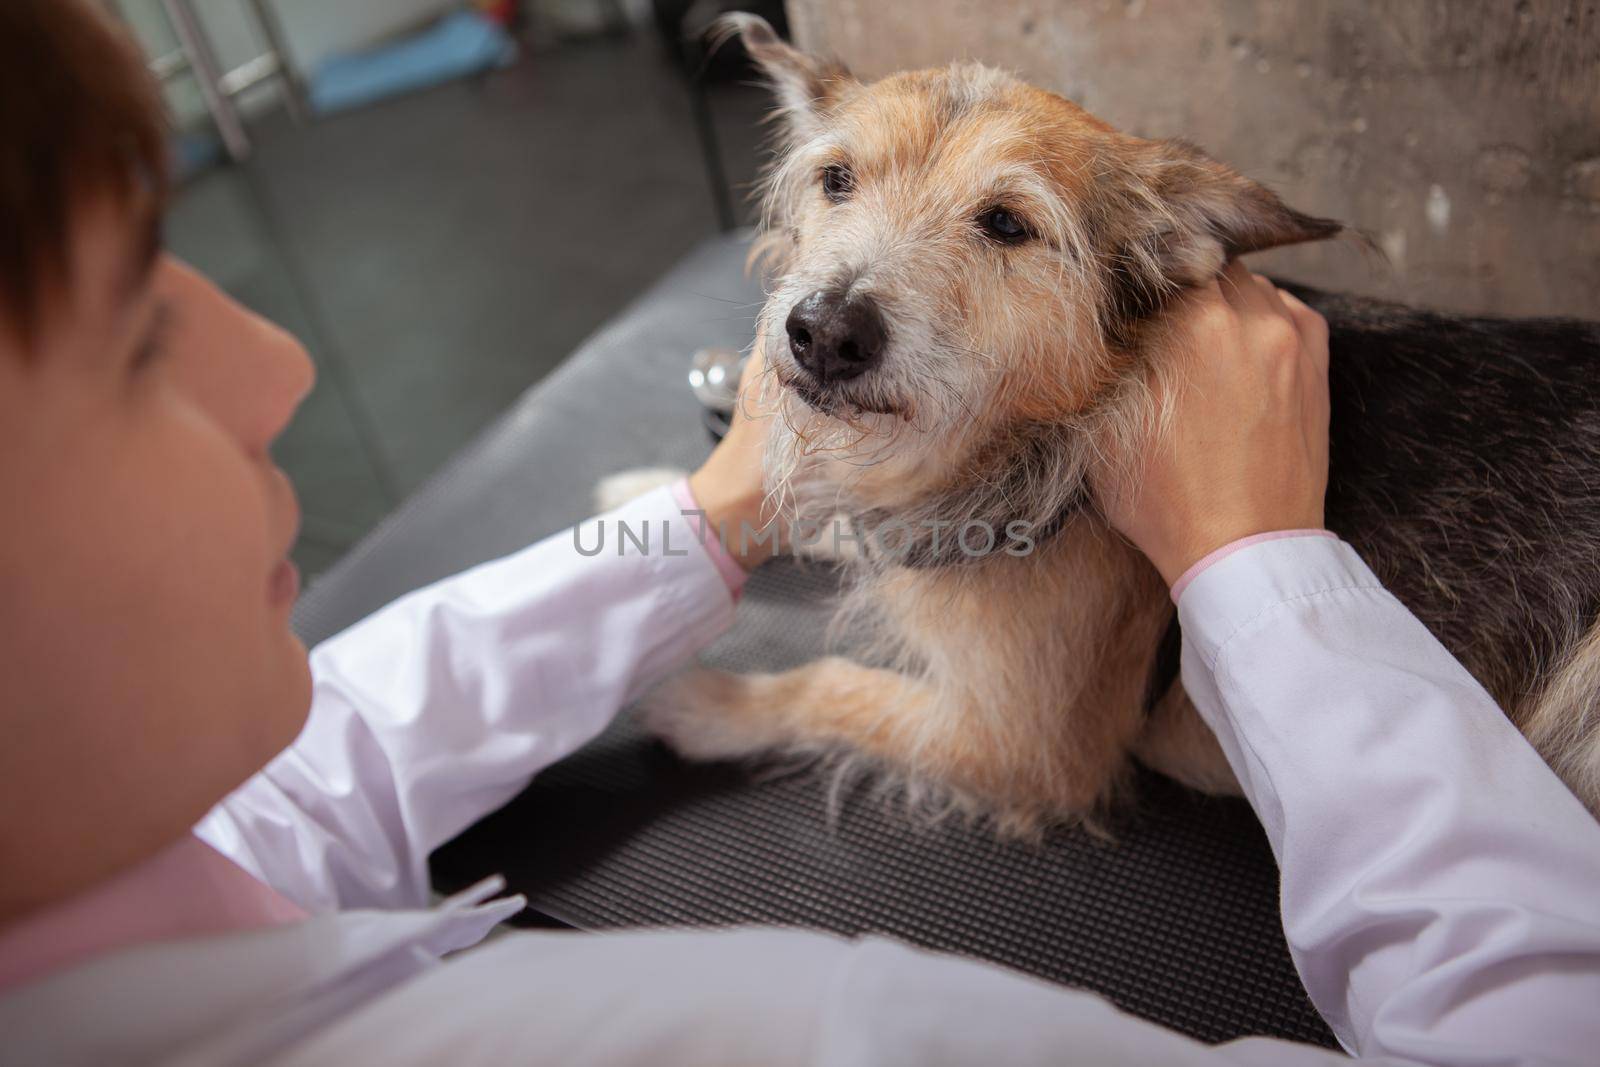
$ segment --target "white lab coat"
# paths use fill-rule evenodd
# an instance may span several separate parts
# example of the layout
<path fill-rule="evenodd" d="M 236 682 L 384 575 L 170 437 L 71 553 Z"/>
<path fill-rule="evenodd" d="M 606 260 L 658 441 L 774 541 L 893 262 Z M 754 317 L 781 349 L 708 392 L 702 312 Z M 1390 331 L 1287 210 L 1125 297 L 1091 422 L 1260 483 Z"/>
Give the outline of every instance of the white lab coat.
<path fill-rule="evenodd" d="M 1211 1048 L 1120 1013 L 1102 999 L 1003 970 L 871 938 L 853 941 L 794 930 L 513 933 L 462 953 L 521 905 L 517 898 L 482 905 L 493 883 L 430 909 L 426 855 L 602 729 L 617 710 L 703 647 L 732 621 L 731 596 L 664 489 L 611 515 L 656 528 L 652 551 L 582 557 L 568 532 L 410 595 L 315 649 L 312 717 L 297 743 L 210 813 L 196 833 L 314 914 L 288 926 L 125 949 L 19 988 L 0 1000 L 0 1061 L 9 1064 L 505 1064 L 612 1065 L 1269 1064 L 1290 1067 L 1349 1062 L 1341 1054 L 1258 1037 Z M 1341 542 L 1296 537 L 1249 546 L 1205 570 L 1182 594 L 1183 680 L 1226 750 L 1283 868 L 1283 912 L 1290 948 L 1310 994 L 1347 1049 L 1373 1062 L 1445 1064 L 1600 1064 L 1600 829 L 1465 672 Z"/>

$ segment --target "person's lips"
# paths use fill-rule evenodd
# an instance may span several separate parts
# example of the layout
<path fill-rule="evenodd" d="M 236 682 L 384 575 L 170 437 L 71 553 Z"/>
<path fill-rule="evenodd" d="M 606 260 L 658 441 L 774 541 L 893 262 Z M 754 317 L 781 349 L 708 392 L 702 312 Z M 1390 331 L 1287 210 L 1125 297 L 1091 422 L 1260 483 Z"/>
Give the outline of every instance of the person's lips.
<path fill-rule="evenodd" d="M 286 557 L 273 569 L 269 582 L 269 594 L 272 602 L 279 605 L 291 603 L 297 598 L 300 587 L 300 576 L 297 566 Z"/>
<path fill-rule="evenodd" d="M 282 541 L 282 555 L 270 572 L 268 584 L 269 598 L 275 604 L 292 603 L 298 595 L 300 588 L 300 575 L 297 567 L 288 557 L 297 538 L 300 526 L 301 514 L 297 499 L 286 475 L 275 467 L 273 471 L 283 498 L 283 505 L 287 520 L 287 532 Z"/>

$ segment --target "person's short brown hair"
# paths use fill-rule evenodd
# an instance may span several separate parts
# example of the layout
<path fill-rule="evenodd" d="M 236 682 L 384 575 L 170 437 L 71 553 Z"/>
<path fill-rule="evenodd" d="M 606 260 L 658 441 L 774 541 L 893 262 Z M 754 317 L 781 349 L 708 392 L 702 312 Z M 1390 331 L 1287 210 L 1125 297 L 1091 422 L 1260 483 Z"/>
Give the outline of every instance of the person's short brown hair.
<path fill-rule="evenodd" d="M 85 0 L 0 0 L 0 327 L 29 343 L 48 298 L 68 281 L 74 216 L 88 200 L 109 195 L 125 207 L 152 255 L 156 249 L 168 178 L 165 117 L 158 90 L 139 50 L 123 30 Z"/>

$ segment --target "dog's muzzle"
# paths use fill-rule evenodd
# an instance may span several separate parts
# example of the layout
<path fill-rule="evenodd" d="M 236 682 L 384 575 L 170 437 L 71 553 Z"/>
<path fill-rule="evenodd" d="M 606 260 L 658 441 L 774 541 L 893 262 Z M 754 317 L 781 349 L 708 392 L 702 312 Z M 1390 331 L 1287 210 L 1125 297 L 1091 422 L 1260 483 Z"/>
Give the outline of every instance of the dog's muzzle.
<path fill-rule="evenodd" d="M 790 348 L 795 361 L 817 387 L 826 387 L 858 377 L 879 364 L 887 345 L 887 328 L 878 305 L 868 296 L 836 290 L 819 290 L 796 302 L 785 322 Z"/>

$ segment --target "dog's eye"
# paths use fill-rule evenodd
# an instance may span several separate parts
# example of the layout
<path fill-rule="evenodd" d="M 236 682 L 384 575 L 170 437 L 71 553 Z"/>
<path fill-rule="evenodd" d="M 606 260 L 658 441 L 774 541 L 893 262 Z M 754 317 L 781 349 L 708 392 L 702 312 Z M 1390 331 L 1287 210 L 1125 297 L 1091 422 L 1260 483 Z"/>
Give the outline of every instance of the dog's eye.
<path fill-rule="evenodd" d="M 1029 237 L 1028 227 L 1017 215 L 1002 207 L 994 207 L 987 210 L 978 217 L 978 224 L 987 236 L 997 241 L 1010 244 L 1020 243 Z"/>
<path fill-rule="evenodd" d="M 833 164 L 822 168 L 821 180 L 824 194 L 831 202 L 838 203 L 846 199 L 853 190 L 854 184 L 853 176 L 847 167 L 840 164 Z"/>

